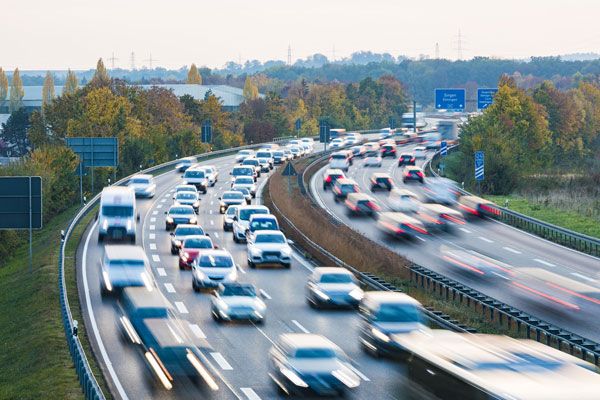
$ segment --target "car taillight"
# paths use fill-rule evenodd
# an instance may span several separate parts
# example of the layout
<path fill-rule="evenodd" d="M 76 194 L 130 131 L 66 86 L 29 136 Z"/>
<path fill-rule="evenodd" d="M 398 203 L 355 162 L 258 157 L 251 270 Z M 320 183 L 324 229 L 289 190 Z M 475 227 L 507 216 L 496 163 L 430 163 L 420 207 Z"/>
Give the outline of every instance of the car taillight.
<path fill-rule="evenodd" d="M 428 234 L 427 230 L 424 229 L 418 226 L 411 224 L 408 223 L 404 225 L 408 226 L 407 227 L 413 230 L 423 234 Z"/>
<path fill-rule="evenodd" d="M 422 178 L 423 177 L 423 173 L 420 171 L 418 171 L 417 173 L 417 177 L 418 176 Z"/>
<path fill-rule="evenodd" d="M 327 176 L 326 181 L 327 183 L 331 183 L 332 179 L 332 178 L 331 176 Z"/>
<path fill-rule="evenodd" d="M 465 211 L 470 213 L 471 214 L 475 215 L 479 215 L 479 212 L 477 210 L 462 204 L 460 204 L 459 207 Z"/>
<path fill-rule="evenodd" d="M 345 203 L 350 209 L 354 211 L 358 211 L 359 209 L 359 207 L 354 205 L 348 200 L 346 200 Z"/>
<path fill-rule="evenodd" d="M 404 232 L 406 231 L 401 228 L 392 224 L 385 222 L 381 224 L 383 226 L 389 230 L 390 230 L 396 233 L 397 234 L 406 233 Z"/>
<path fill-rule="evenodd" d="M 410 162 L 415 162 L 416 161 L 415 157 L 412 157 L 410 160 Z"/>
<path fill-rule="evenodd" d="M 445 214 L 441 214 L 441 217 L 457 224 L 461 224 L 461 225 L 465 224 L 464 220 L 461 219 L 451 215 Z"/>
<path fill-rule="evenodd" d="M 367 205 L 371 210 L 376 211 L 380 211 L 380 207 L 376 204 L 370 201 L 366 203 L 368 204 Z"/>
<path fill-rule="evenodd" d="M 500 210 L 485 204 L 483 204 L 479 206 L 482 210 L 497 216 L 501 215 L 500 214 Z"/>
<path fill-rule="evenodd" d="M 354 185 L 353 187 L 354 193 L 358 193 L 360 189 L 359 189 L 358 185 Z"/>

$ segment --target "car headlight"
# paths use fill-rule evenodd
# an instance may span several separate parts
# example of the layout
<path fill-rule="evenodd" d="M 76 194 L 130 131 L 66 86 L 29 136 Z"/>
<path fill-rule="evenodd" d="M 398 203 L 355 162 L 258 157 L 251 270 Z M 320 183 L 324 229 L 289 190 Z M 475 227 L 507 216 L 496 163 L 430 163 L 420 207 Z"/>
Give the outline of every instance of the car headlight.
<path fill-rule="evenodd" d="M 144 190 L 147 194 L 148 193 L 152 192 L 153 189 L 155 189 L 151 186 L 146 187 Z"/>
<path fill-rule="evenodd" d="M 199 207 L 200 204 L 199 201 L 195 201 L 193 204 L 193 207 L 197 207 L 195 208 Z"/>
<path fill-rule="evenodd" d="M 105 232 L 108 228 L 108 220 L 106 219 L 104 219 L 102 224 L 102 228 Z"/>
<path fill-rule="evenodd" d="M 389 342 L 390 340 L 389 336 L 378 329 L 377 328 L 373 328 L 372 327 L 371 332 L 375 338 L 384 342 Z"/>
<path fill-rule="evenodd" d="M 251 256 L 261 256 L 262 254 L 262 250 L 255 247 L 253 247 L 250 249 L 250 253 L 253 255 Z"/>
<path fill-rule="evenodd" d="M 256 299 L 255 301 L 255 305 L 257 309 L 262 310 L 266 309 L 266 304 L 260 299 Z"/>
<path fill-rule="evenodd" d="M 181 255 L 181 259 L 185 262 L 187 262 L 188 261 L 190 256 L 189 253 L 185 252 Z"/>
<path fill-rule="evenodd" d="M 193 216 L 189 218 L 189 223 L 192 224 L 196 224 L 197 222 L 197 218 L 194 216 Z"/>
<path fill-rule="evenodd" d="M 207 277 L 206 276 L 203 272 L 197 269 L 194 269 L 194 274 L 195 276 L 198 281 L 202 281 L 206 280 Z"/>
<path fill-rule="evenodd" d="M 176 246 L 178 247 L 181 246 L 182 242 L 179 240 L 174 240 L 175 247 Z"/>
<path fill-rule="evenodd" d="M 356 300 L 360 301 L 363 297 L 364 295 L 363 291 L 359 288 L 356 288 L 349 292 L 349 296 L 350 296 Z"/>
<path fill-rule="evenodd" d="M 326 301 L 330 299 L 330 297 L 318 288 L 314 288 L 313 291 L 317 296 Z"/>
<path fill-rule="evenodd" d="M 237 272 L 234 270 L 225 277 L 225 280 L 232 281 L 238 280 L 237 279 Z"/>
<path fill-rule="evenodd" d="M 218 299 L 216 302 L 217 305 L 221 311 L 225 311 L 226 312 L 229 308 L 229 307 L 222 299 Z"/>
<path fill-rule="evenodd" d="M 287 368 L 281 366 L 280 371 L 290 382 L 291 382 L 296 386 L 306 388 L 308 387 L 308 384 L 301 379 L 300 376 L 293 371 Z"/>
<path fill-rule="evenodd" d="M 167 216 L 166 221 L 169 223 L 173 223 L 173 218 L 169 216 Z"/>
<path fill-rule="evenodd" d="M 129 231 L 132 229 L 132 221 L 128 219 L 127 222 L 126 226 L 126 230 Z"/>
<path fill-rule="evenodd" d="M 281 253 L 287 256 L 290 256 L 292 252 L 292 250 L 289 246 L 285 246 L 287 247 L 282 248 Z"/>

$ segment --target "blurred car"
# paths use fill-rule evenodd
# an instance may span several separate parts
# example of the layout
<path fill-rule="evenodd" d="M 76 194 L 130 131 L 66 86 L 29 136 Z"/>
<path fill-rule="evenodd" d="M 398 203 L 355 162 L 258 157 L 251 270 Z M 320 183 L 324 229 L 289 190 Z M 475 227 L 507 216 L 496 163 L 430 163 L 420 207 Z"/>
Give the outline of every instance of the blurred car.
<path fill-rule="evenodd" d="M 148 174 L 139 174 L 132 176 L 128 182 L 128 186 L 134 190 L 136 197 L 144 197 L 151 198 L 155 196 L 156 186 L 153 176 Z"/>
<path fill-rule="evenodd" d="M 424 174 L 421 168 L 416 166 L 408 166 L 404 168 L 403 175 L 403 183 L 406 183 L 410 181 L 417 181 L 421 183 L 421 184 L 424 183 L 425 177 L 424 179 Z"/>
<path fill-rule="evenodd" d="M 337 179 L 344 178 L 345 178 L 344 172 L 340 169 L 327 169 L 323 175 L 323 190 L 327 190 L 327 188 L 334 185 Z"/>
<path fill-rule="evenodd" d="M 144 286 L 150 291 L 155 287 L 149 261 L 142 247 L 133 245 L 108 245 L 104 247 L 104 252 L 100 267 L 101 277 L 100 281 L 101 295 L 111 294 L 124 288 L 130 286 Z"/>
<path fill-rule="evenodd" d="M 218 180 L 218 169 L 213 165 L 205 165 L 198 167 L 203 170 L 204 170 L 208 181 L 209 186 L 214 187 L 214 186 Z"/>
<path fill-rule="evenodd" d="M 244 196 L 245 202 L 246 205 L 250 205 L 253 197 L 250 191 L 247 186 L 241 185 L 233 185 L 232 191 L 239 191 Z"/>
<path fill-rule="evenodd" d="M 197 194 L 198 194 L 198 191 L 194 185 L 180 184 L 175 187 L 175 190 L 173 195 L 173 199 L 175 199 L 177 194 L 181 192 L 191 192 Z"/>
<path fill-rule="evenodd" d="M 382 158 L 389 157 L 395 158 L 396 156 L 396 147 L 395 142 L 390 143 L 388 142 L 389 143 L 384 143 L 381 147 L 381 156 Z"/>
<path fill-rule="evenodd" d="M 344 204 L 345 204 L 347 208 L 350 215 L 360 215 L 375 216 L 381 209 L 381 208 L 375 199 L 367 194 L 363 193 L 352 193 L 348 194 Z"/>
<path fill-rule="evenodd" d="M 294 156 L 289 148 L 285 147 L 280 150 L 284 153 L 284 154 L 286 158 L 286 161 L 291 161 L 294 157 Z"/>
<path fill-rule="evenodd" d="M 366 150 L 364 146 L 360 145 L 355 145 L 350 148 L 350 151 L 352 151 L 353 156 L 359 158 L 363 158 L 366 152 Z"/>
<path fill-rule="evenodd" d="M 222 196 L 217 199 L 220 201 L 219 208 L 219 213 L 224 214 L 228 208 L 232 205 L 241 205 L 247 202 L 244 195 L 242 192 L 235 190 L 225 191 Z"/>
<path fill-rule="evenodd" d="M 416 159 L 426 158 L 427 150 L 424 146 L 418 146 L 417 148 L 416 146 L 414 150 L 415 158 L 418 158 Z"/>
<path fill-rule="evenodd" d="M 359 340 L 364 349 L 376 356 L 383 355 L 398 356 L 402 355 L 402 349 L 392 340 L 391 336 L 418 331 L 429 331 L 424 319 L 422 306 L 418 301 L 404 293 L 385 291 L 367 291 L 364 296 L 358 308 L 362 319 L 359 332 Z"/>
<path fill-rule="evenodd" d="M 190 191 L 189 192 L 183 191 L 184 192 L 179 192 L 175 194 L 174 202 L 177 204 L 186 205 L 192 206 L 197 214 L 198 213 L 200 204 L 200 200 L 198 194 Z"/>
<path fill-rule="evenodd" d="M 423 203 L 415 214 L 417 218 L 421 220 L 428 231 L 441 230 L 448 232 L 452 232 L 457 226 L 461 226 L 465 224 L 465 221 L 460 211 L 450 208 L 440 204 L 428 203 Z"/>
<path fill-rule="evenodd" d="M 410 191 L 404 189 L 400 189 L 394 188 L 390 193 L 388 199 L 388 204 L 391 210 L 393 211 L 409 213 L 416 212 L 419 208 L 421 203 L 418 199 L 417 195 Z"/>
<path fill-rule="evenodd" d="M 273 169 L 273 166 L 274 162 L 273 157 L 272 150 L 260 150 L 256 152 L 255 157 L 258 159 L 264 158 L 268 159 L 269 169 Z"/>
<path fill-rule="evenodd" d="M 289 149 L 292 155 L 292 159 L 294 159 L 298 158 L 302 156 L 302 152 L 298 146 L 291 145 L 290 147 L 289 145 Z"/>
<path fill-rule="evenodd" d="M 413 153 L 401 153 L 398 160 L 398 166 L 415 165 L 416 165 L 416 158 Z"/>
<path fill-rule="evenodd" d="M 275 165 L 280 165 L 284 163 L 287 159 L 287 157 L 284 151 L 282 150 L 275 150 L 273 153 L 274 166 Z"/>
<path fill-rule="evenodd" d="M 175 204 L 170 207 L 168 211 L 165 212 L 166 216 L 165 225 L 166 230 L 168 231 L 176 228 L 178 224 L 197 224 L 197 217 L 193 207 L 192 206 Z"/>
<path fill-rule="evenodd" d="M 346 144 L 343 138 L 336 138 L 332 140 L 331 139 L 330 145 L 331 149 L 341 148 L 345 146 Z"/>
<path fill-rule="evenodd" d="M 263 323 L 266 316 L 266 304 L 257 294 L 256 288 L 252 284 L 246 283 L 224 283 L 219 285 L 211 297 L 211 312 L 214 320 L 218 322 L 246 320 L 258 323 Z"/>
<path fill-rule="evenodd" d="M 314 148 L 314 145 L 315 143 L 313 138 L 305 137 L 303 138 L 302 138 L 299 140 L 303 143 L 308 144 L 312 147 Z"/>
<path fill-rule="evenodd" d="M 427 179 L 425 186 L 423 188 L 423 193 L 427 202 L 432 202 L 447 205 L 454 205 L 457 201 L 460 193 L 454 181 L 446 178 L 431 177 Z"/>
<path fill-rule="evenodd" d="M 332 190 L 333 196 L 335 202 L 344 201 L 349 193 L 356 193 L 360 192 L 359 186 L 354 180 L 346 178 L 340 178 L 335 181 Z"/>
<path fill-rule="evenodd" d="M 346 391 L 357 388 L 360 384 L 360 379 L 355 372 L 348 358 L 342 350 L 332 342 L 321 335 L 306 333 L 289 333 L 280 335 L 276 343 L 269 351 L 270 365 L 270 376 L 281 392 L 290 395 L 302 395 L 309 394 L 343 396 Z"/>
<path fill-rule="evenodd" d="M 248 240 L 252 239 L 255 233 L 259 231 L 270 230 L 280 230 L 280 228 L 277 219 L 274 215 L 270 214 L 255 214 L 250 216 L 248 229 L 246 233 L 246 239 Z"/>
<path fill-rule="evenodd" d="M 387 139 L 391 137 L 394 134 L 394 130 L 390 128 L 382 128 L 379 134 L 379 139 Z"/>
<path fill-rule="evenodd" d="M 223 230 L 227 232 L 232 230 L 234 219 L 233 219 L 237 212 L 237 209 L 241 206 L 235 205 L 230 205 L 227 209 L 223 218 Z"/>
<path fill-rule="evenodd" d="M 260 230 L 254 232 L 249 238 L 247 242 L 247 248 L 248 266 L 255 269 L 257 265 L 280 265 L 286 268 L 290 268 L 291 264 L 291 258 L 292 250 L 284 234 L 278 230 Z"/>
<path fill-rule="evenodd" d="M 384 190 L 391 191 L 393 188 L 393 182 L 391 176 L 387 173 L 372 173 L 370 180 L 370 190 L 373 192 L 377 190 Z"/>
<path fill-rule="evenodd" d="M 261 170 L 261 172 L 269 172 L 272 168 L 271 163 L 268 158 L 262 157 L 258 159 Z"/>
<path fill-rule="evenodd" d="M 237 210 L 237 214 L 233 218 L 234 222 L 233 223 L 232 230 L 234 242 L 238 243 L 242 242 L 246 240 L 246 232 L 249 228 L 249 220 L 252 215 L 257 214 L 270 214 L 269 210 L 266 206 L 260 205 L 247 205 L 245 206 L 240 206 Z"/>
<path fill-rule="evenodd" d="M 192 287 L 194 291 L 198 291 L 202 288 L 215 288 L 224 283 L 236 282 L 238 277 L 237 271 L 237 267 L 230 253 L 225 250 L 209 249 L 201 252 L 192 264 Z"/>
<path fill-rule="evenodd" d="M 383 212 L 378 215 L 377 226 L 383 233 L 396 238 L 412 239 L 418 234 L 426 234 L 428 233 L 421 221 L 412 216 L 398 212 Z"/>
<path fill-rule="evenodd" d="M 513 279 L 515 275 L 511 266 L 500 261 L 484 255 L 473 250 L 468 250 L 441 245 L 440 250 L 440 256 L 447 266 L 453 267 L 457 271 L 474 277 L 491 284 L 497 284 L 499 279 L 506 281 Z"/>
<path fill-rule="evenodd" d="M 335 267 L 315 267 L 308 279 L 306 287 L 306 295 L 307 301 L 311 307 L 317 308 L 326 306 L 329 307 L 347 307 L 356 308 L 363 297 L 364 293 L 358 284 L 353 274 L 345 268 Z"/>
<path fill-rule="evenodd" d="M 179 172 L 185 172 L 185 171 L 196 163 L 197 163 L 197 158 L 195 157 L 186 157 L 179 160 L 175 167 L 175 170 Z"/>
<path fill-rule="evenodd" d="M 257 180 L 257 176 L 255 167 L 251 166 L 235 166 L 230 173 L 232 177 L 231 181 L 234 182 L 236 178 L 241 177 L 248 177 L 252 178 L 255 183 Z"/>
<path fill-rule="evenodd" d="M 249 157 L 244 160 L 243 160 L 241 164 L 242 166 L 246 166 L 254 168 L 255 174 L 258 177 L 262 176 L 261 175 L 262 170 L 260 161 L 257 158 L 253 157 Z"/>
<path fill-rule="evenodd" d="M 299 146 L 303 149 L 305 155 L 312 153 L 313 149 L 312 145 L 311 145 L 307 143 L 301 142 Z"/>
<path fill-rule="evenodd" d="M 249 149 L 244 149 L 246 150 L 240 150 L 236 155 L 235 159 L 236 163 L 240 163 L 249 157 L 252 157 L 254 153 L 254 151 Z"/>
<path fill-rule="evenodd" d="M 460 196 L 458 200 L 458 205 L 461 210 L 469 216 L 482 217 L 480 218 L 500 216 L 501 212 L 494 203 L 488 200 L 475 196 Z"/>
<path fill-rule="evenodd" d="M 252 197 L 253 199 L 256 195 L 256 192 L 257 188 L 255 183 L 252 177 L 244 176 L 238 176 L 232 184 L 232 190 L 236 190 L 240 188 L 245 188 L 249 190 Z"/>
<path fill-rule="evenodd" d="M 376 142 L 366 142 L 364 145 L 366 151 L 377 151 L 377 153 L 380 149 L 380 147 L 378 143 Z"/>
<path fill-rule="evenodd" d="M 207 193 L 207 189 L 209 184 L 205 171 L 201 169 L 193 168 L 188 168 L 181 177 L 184 179 L 184 184 L 194 185 L 197 189 L 199 191 L 205 194 Z"/>
<path fill-rule="evenodd" d="M 331 154 L 329 158 L 329 168 L 334 169 L 338 169 L 347 172 L 350 166 L 350 160 L 347 153 L 344 151 L 339 151 Z"/>
<path fill-rule="evenodd" d="M 190 269 L 194 261 L 203 250 L 217 248 L 213 243 L 211 238 L 206 235 L 200 235 L 196 236 L 187 236 L 182 242 L 179 253 L 179 269 Z"/>
<path fill-rule="evenodd" d="M 206 234 L 202 227 L 198 225 L 181 224 L 176 227 L 174 231 L 170 233 L 171 239 L 170 238 L 171 248 L 171 254 L 175 255 L 179 253 L 182 243 L 187 237 L 193 236 L 206 235 Z"/>
<path fill-rule="evenodd" d="M 380 151 L 367 151 L 365 154 L 364 159 L 363 166 L 368 167 L 381 167 L 382 165 L 382 158 L 379 152 Z"/>

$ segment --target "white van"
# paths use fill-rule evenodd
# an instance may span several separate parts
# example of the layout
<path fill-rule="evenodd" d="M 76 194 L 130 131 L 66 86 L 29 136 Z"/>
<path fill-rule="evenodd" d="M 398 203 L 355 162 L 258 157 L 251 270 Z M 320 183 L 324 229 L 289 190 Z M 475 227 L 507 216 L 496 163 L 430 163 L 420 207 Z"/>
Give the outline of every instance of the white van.
<path fill-rule="evenodd" d="M 114 239 L 123 240 L 128 239 L 131 243 L 135 243 L 136 237 L 136 222 L 140 219 L 136 211 L 135 192 L 131 187 L 111 186 L 103 189 L 101 194 L 100 205 L 97 218 L 99 227 L 98 241 L 101 242 L 107 237 Z"/>

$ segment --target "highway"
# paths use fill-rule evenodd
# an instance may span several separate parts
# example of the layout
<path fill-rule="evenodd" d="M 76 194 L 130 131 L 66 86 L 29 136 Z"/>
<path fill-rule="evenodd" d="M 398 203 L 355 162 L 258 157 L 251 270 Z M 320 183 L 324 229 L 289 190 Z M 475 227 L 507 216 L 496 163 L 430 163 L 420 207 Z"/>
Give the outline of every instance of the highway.
<path fill-rule="evenodd" d="M 557 326 L 595 341 L 600 341 L 600 323 L 597 318 L 600 307 L 599 293 L 600 281 L 600 259 L 574 251 L 493 220 L 471 220 L 452 234 L 447 233 L 422 235 L 411 241 L 391 239 L 379 231 L 373 219 L 347 216 L 345 204 L 334 202 L 330 189 L 325 192 L 321 185 L 326 165 L 311 178 L 310 189 L 320 204 L 333 216 L 362 234 L 405 256 L 414 262 L 462 283 L 487 295 Z M 473 250 L 485 256 L 509 265 L 523 280 L 485 279 L 450 266 L 439 257 L 442 246 L 458 250 Z M 396 187 L 408 189 L 422 197 L 422 185 L 417 183 L 402 184 L 402 168 L 397 166 L 397 159 L 385 158 L 381 168 L 364 167 L 361 160 L 356 160 L 346 175 L 357 182 L 363 192 L 370 193 L 369 178 L 373 172 L 388 172 L 392 177 Z M 570 286 L 557 286 L 540 276 L 536 271 L 547 271 L 558 275 L 568 281 Z M 378 191 L 372 195 L 378 200 L 384 211 L 389 210 L 388 192 Z M 579 286 L 591 287 L 592 293 L 583 294 L 571 288 Z M 398 147 L 399 152 L 411 151 L 416 145 Z M 523 268 L 536 268 L 526 272 Z M 434 154 L 430 150 L 428 158 Z"/>
<path fill-rule="evenodd" d="M 229 172 L 234 163 L 233 155 L 205 162 L 219 168 L 219 182 L 202 197 L 198 223 L 206 230 L 217 245 L 230 251 L 240 266 L 239 280 L 252 283 L 266 293 L 267 315 L 265 325 L 243 324 L 216 324 L 211 317 L 208 293 L 196 293 L 192 290 L 191 272 L 179 270 L 176 257 L 170 254 L 170 237 L 164 226 L 165 220 L 164 212 L 172 202 L 173 187 L 182 182 L 179 173 L 169 172 L 156 177 L 157 191 L 154 199 L 138 199 L 137 204 L 142 217 L 138 227 L 137 244 L 143 246 L 148 255 L 158 287 L 175 307 L 180 317 L 189 323 L 198 345 L 208 361 L 211 372 L 217 379 L 220 389 L 215 392 L 208 390 L 204 384 L 185 379 L 176 381 L 171 391 L 165 390 L 153 377 L 140 354 L 123 338 L 117 326 L 114 300 L 101 298 L 99 280 L 99 262 L 103 253 L 103 245 L 97 243 L 97 226 L 95 222 L 87 231 L 78 250 L 78 287 L 87 330 L 96 356 L 116 398 L 127 399 L 155 398 L 160 399 L 206 398 L 211 399 L 269 399 L 278 397 L 276 388 L 268 376 L 268 350 L 279 335 L 288 332 L 310 332 L 324 335 L 340 346 L 355 363 L 356 370 L 362 380 L 361 387 L 348 397 L 360 399 L 420 399 L 429 397 L 408 381 L 402 365 L 389 360 L 372 358 L 361 349 L 358 340 L 359 316 L 353 311 L 315 311 L 307 305 L 304 296 L 304 285 L 313 266 L 295 253 L 291 269 L 249 269 L 246 260 L 246 245 L 233 243 L 231 232 L 223 232 L 218 199 L 221 193 L 229 188 Z M 258 183 L 265 184 L 267 174 L 263 174 Z"/>

